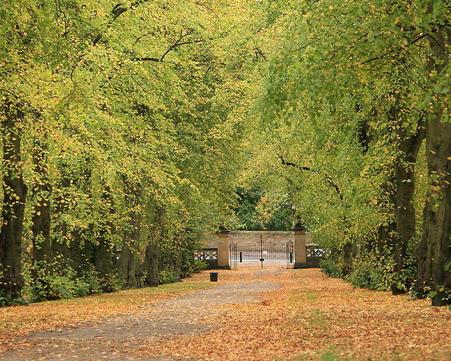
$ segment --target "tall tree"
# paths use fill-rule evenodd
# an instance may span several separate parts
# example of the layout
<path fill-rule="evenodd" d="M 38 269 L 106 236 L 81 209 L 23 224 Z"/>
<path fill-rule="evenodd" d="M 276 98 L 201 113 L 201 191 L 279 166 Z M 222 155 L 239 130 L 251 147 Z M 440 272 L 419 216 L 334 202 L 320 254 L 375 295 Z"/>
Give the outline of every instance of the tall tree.
<path fill-rule="evenodd" d="M 428 170 L 429 187 L 424 212 L 424 218 L 423 235 L 417 252 L 418 262 L 418 272 L 416 288 L 422 295 L 430 294 L 435 305 L 449 304 L 451 300 L 451 156 L 451 124 L 448 118 L 448 104 L 444 98 L 449 84 L 449 51 L 451 32 L 446 15 L 445 5 L 440 2 L 437 4 L 431 1 L 427 5 L 426 15 L 430 17 L 431 21 L 427 29 L 429 52 L 427 62 L 427 69 L 429 76 L 430 101 L 429 105 L 431 109 L 426 122 L 426 150 Z"/>
<path fill-rule="evenodd" d="M 24 214 L 27 189 L 23 179 L 23 168 L 21 148 L 21 141 L 25 119 L 24 104 L 16 99 L 11 99 L 3 104 L 0 111 L 2 130 L 2 137 L 3 151 L 2 168 L 3 172 L 2 181 L 3 192 L 2 221 L 0 231 L 0 279 L 1 287 L 4 293 L 4 298 L 9 302 L 13 301 L 21 297 L 21 290 L 24 285 L 24 279 L 21 272 L 22 264 L 22 238 L 24 222 Z"/>

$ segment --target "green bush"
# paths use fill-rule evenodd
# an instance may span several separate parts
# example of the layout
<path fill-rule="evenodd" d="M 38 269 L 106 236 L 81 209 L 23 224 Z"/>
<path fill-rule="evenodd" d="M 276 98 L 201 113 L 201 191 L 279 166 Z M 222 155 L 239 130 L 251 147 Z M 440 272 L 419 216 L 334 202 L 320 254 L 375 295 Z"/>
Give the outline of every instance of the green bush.
<path fill-rule="evenodd" d="M 74 270 L 70 267 L 62 265 L 57 259 L 51 262 L 43 261 L 33 263 L 30 270 L 31 276 L 31 284 L 32 284 L 30 292 L 31 301 L 35 302 L 39 301 L 73 297 L 75 292 L 75 286 L 72 280 L 75 274 Z"/>
<path fill-rule="evenodd" d="M 337 278 L 342 277 L 342 274 L 341 269 L 338 263 L 332 259 L 331 258 L 327 258 L 320 261 L 320 267 L 323 273 L 324 272 L 328 276 Z"/>
<path fill-rule="evenodd" d="M 102 281 L 98 274 L 93 265 L 87 265 L 85 269 L 81 273 L 80 277 L 74 279 L 76 296 L 84 296 L 92 294 L 100 294 L 103 290 Z"/>
<path fill-rule="evenodd" d="M 114 273 L 111 273 L 101 279 L 100 281 L 101 287 L 104 292 L 114 292 L 120 290 L 124 287 L 124 283 L 121 279 L 118 274 Z"/>
<path fill-rule="evenodd" d="M 6 297 L 5 298 L 4 290 L 0 289 L 0 307 L 3 307 L 8 305 L 8 301 Z"/>
<path fill-rule="evenodd" d="M 366 254 L 364 258 L 355 259 L 353 265 L 353 270 L 346 278 L 353 286 L 358 287 L 366 288 L 374 290 L 389 290 L 395 288 L 401 291 L 408 292 L 414 282 L 416 275 L 416 261 L 413 253 L 407 256 L 404 262 L 404 269 L 400 272 L 395 273 L 395 265 L 393 253 L 388 247 L 381 251 L 375 250 L 370 253 Z"/>
<path fill-rule="evenodd" d="M 93 294 L 102 292 L 101 281 L 97 273 L 92 265 L 86 266 L 87 268 L 82 271 L 78 274 L 74 269 L 60 258 L 56 258 L 51 261 L 43 261 L 32 264 L 30 271 L 30 276 L 31 285 L 28 291 L 30 300 L 34 302 L 46 300 L 64 299 Z"/>
<path fill-rule="evenodd" d="M 415 257 L 411 256 L 406 259 L 404 269 L 398 273 L 393 275 L 393 281 L 396 285 L 398 289 L 407 292 L 410 290 L 417 276 L 417 269 Z"/>
<path fill-rule="evenodd" d="M 208 268 L 208 264 L 204 261 L 200 260 L 195 260 L 194 263 L 194 272 L 198 272 L 209 269 Z"/>
<path fill-rule="evenodd" d="M 171 270 L 170 269 L 166 270 L 161 270 L 159 273 L 160 284 L 164 284 L 178 282 L 180 279 L 180 275 L 175 270 Z"/>
<path fill-rule="evenodd" d="M 345 279 L 350 282 L 353 286 L 365 288 L 373 290 L 389 290 L 394 281 L 394 262 L 392 257 L 386 256 L 382 253 L 378 252 L 374 252 L 367 255 L 363 258 L 354 260 L 352 272 Z"/>
<path fill-rule="evenodd" d="M 47 279 L 49 283 L 48 294 L 48 299 L 53 299 L 72 298 L 78 295 L 80 287 L 74 279 L 72 272 L 72 269 L 67 269 L 67 274 L 63 275 L 57 274 L 52 275 Z"/>

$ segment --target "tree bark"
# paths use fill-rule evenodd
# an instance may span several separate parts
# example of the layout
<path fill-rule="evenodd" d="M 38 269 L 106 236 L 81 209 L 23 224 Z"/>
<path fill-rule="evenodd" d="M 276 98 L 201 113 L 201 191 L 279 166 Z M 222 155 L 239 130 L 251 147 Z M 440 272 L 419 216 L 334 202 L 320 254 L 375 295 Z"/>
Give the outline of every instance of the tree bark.
<path fill-rule="evenodd" d="M 159 286 L 159 262 L 160 254 L 158 246 L 154 244 L 148 244 L 145 251 L 144 269 L 145 275 L 145 284 L 148 286 Z"/>
<path fill-rule="evenodd" d="M 450 222 L 451 218 L 451 123 L 445 121 L 446 104 L 440 104 L 437 94 L 433 96 L 433 112 L 427 120 L 426 129 L 426 154 L 428 169 L 428 178 L 429 184 L 426 202 L 423 214 L 423 235 L 417 251 L 418 271 L 415 288 L 419 296 L 431 296 L 433 305 L 442 305 L 450 303 L 451 287 L 451 242 L 450 238 L 451 230 Z M 431 90 L 446 70 L 448 65 L 448 53 L 449 41 L 451 36 L 450 31 L 439 27 L 429 38 L 430 53 L 428 65 L 428 74 L 436 74 L 430 85 Z"/>
<path fill-rule="evenodd" d="M 343 258 L 342 275 L 343 277 L 348 275 L 352 272 L 353 266 L 353 244 L 352 242 L 348 242 L 344 244 L 343 249 Z"/>
<path fill-rule="evenodd" d="M 32 220 L 32 231 L 33 257 L 34 261 L 40 262 L 50 257 L 51 253 L 51 240 L 50 236 L 51 214 L 50 202 L 51 186 L 49 179 L 47 164 L 47 145 L 39 140 L 35 140 L 35 146 L 33 150 L 33 159 L 34 171 L 39 178 L 32 187 L 32 197 L 34 201 Z"/>
<path fill-rule="evenodd" d="M 102 200 L 107 208 L 105 216 L 106 222 L 101 224 L 98 240 L 99 242 L 95 250 L 95 263 L 96 269 L 103 281 L 102 286 L 103 291 L 108 292 L 112 292 L 113 290 L 109 281 L 109 278 L 113 270 L 113 261 L 112 246 L 108 239 L 108 234 L 113 231 L 114 226 L 108 218 L 108 215 L 114 213 L 113 204 L 113 200 L 111 196 L 109 187 L 105 187 L 102 196 Z"/>
<path fill-rule="evenodd" d="M 55 201 L 55 208 L 53 220 L 57 220 L 57 225 L 54 230 L 55 238 L 51 244 L 52 252 L 52 257 L 61 257 L 64 259 L 70 259 L 69 236 L 68 226 L 64 220 L 63 221 L 63 216 L 67 211 L 69 207 L 68 202 L 68 192 L 65 190 L 69 187 L 70 183 L 68 177 L 64 173 L 64 169 L 60 169 L 62 179 L 61 179 L 57 188 L 59 193 Z"/>
<path fill-rule="evenodd" d="M 105 238 L 101 237 L 95 251 L 95 264 L 96 270 L 102 279 L 102 290 L 105 292 L 112 292 L 113 290 L 111 286 L 108 281 L 108 279 L 111 274 L 113 269 L 112 254 L 112 250 L 109 243 Z"/>
<path fill-rule="evenodd" d="M 124 185 L 127 204 L 129 208 L 129 226 L 125 233 L 125 238 L 123 250 L 120 257 L 120 273 L 126 287 L 129 288 L 137 287 L 136 270 L 137 272 L 137 256 L 139 243 L 141 235 L 141 211 L 140 213 L 141 186 L 133 183 L 124 177 Z"/>
<path fill-rule="evenodd" d="M 119 264 L 119 275 L 121 278 L 125 287 L 128 288 L 134 288 L 137 286 L 136 273 L 136 255 L 134 250 L 126 243 L 123 247 L 120 255 Z"/>
<path fill-rule="evenodd" d="M 24 279 L 21 272 L 22 252 L 22 238 L 25 206 L 27 189 L 24 183 L 22 175 L 21 142 L 21 131 L 23 124 L 25 113 L 20 109 L 20 105 L 9 102 L 3 106 L 2 134 L 3 152 L 3 160 L 2 164 L 3 172 L 3 191 L 4 195 L 2 211 L 2 221 L 0 231 L 0 284 L 7 302 L 10 302 L 21 297 L 21 290 L 24 285 Z"/>
<path fill-rule="evenodd" d="M 395 200 L 396 233 L 393 244 L 395 266 L 393 271 L 398 275 L 405 269 L 405 261 L 407 257 L 409 243 L 414 240 L 416 229 L 416 223 L 414 201 L 415 184 L 414 179 L 415 165 L 420 147 L 424 137 L 423 127 L 420 121 L 416 133 L 408 137 L 402 137 L 400 147 L 401 155 L 395 167 Z M 391 287 L 393 294 L 405 293 L 410 286 L 409 283 L 400 287 L 396 281 Z"/>

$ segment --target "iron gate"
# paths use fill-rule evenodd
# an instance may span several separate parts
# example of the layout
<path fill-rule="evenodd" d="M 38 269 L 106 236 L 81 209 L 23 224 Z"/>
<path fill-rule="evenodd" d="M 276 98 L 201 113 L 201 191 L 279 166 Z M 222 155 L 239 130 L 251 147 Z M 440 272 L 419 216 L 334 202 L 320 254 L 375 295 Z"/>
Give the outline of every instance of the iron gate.
<path fill-rule="evenodd" d="M 238 265 L 238 261 L 239 257 L 238 252 L 238 245 L 233 243 L 232 242 L 229 246 L 229 264 L 231 268 L 232 269 L 236 269 Z"/>
<path fill-rule="evenodd" d="M 238 265 L 249 265 L 259 263 L 262 267 L 266 264 L 277 264 L 284 265 L 288 268 L 292 266 L 294 262 L 294 246 L 293 241 L 287 241 L 278 243 L 265 241 L 261 238 L 259 242 L 254 243 L 238 244 L 231 243 L 229 247 L 229 256 L 230 266 L 232 269 L 237 268 Z"/>

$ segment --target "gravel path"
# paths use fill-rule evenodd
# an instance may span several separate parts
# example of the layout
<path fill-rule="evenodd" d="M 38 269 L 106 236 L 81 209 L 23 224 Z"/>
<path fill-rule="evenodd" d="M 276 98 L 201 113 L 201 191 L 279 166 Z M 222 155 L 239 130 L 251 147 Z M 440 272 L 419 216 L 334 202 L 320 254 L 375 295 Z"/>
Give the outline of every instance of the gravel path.
<path fill-rule="evenodd" d="M 209 289 L 200 291 L 173 299 L 159 302 L 142 308 L 135 314 L 113 318 L 99 324 L 60 330 L 33 333 L 23 338 L 19 344 L 24 345 L 22 349 L 12 350 L 0 355 L 1 360 L 15 361 L 24 360 L 148 360 L 156 361 L 163 360 L 172 361 L 168 357 L 161 358 L 150 357 L 144 358 L 131 357 L 129 351 L 135 349 L 145 342 L 150 342 L 185 335 L 196 335 L 211 329 L 211 322 L 207 323 L 205 319 L 210 319 L 219 313 L 223 312 L 221 305 L 246 303 L 259 301 L 259 293 L 277 289 L 279 285 L 273 282 L 264 281 L 265 271 L 258 270 L 251 281 L 228 282 Z"/>

